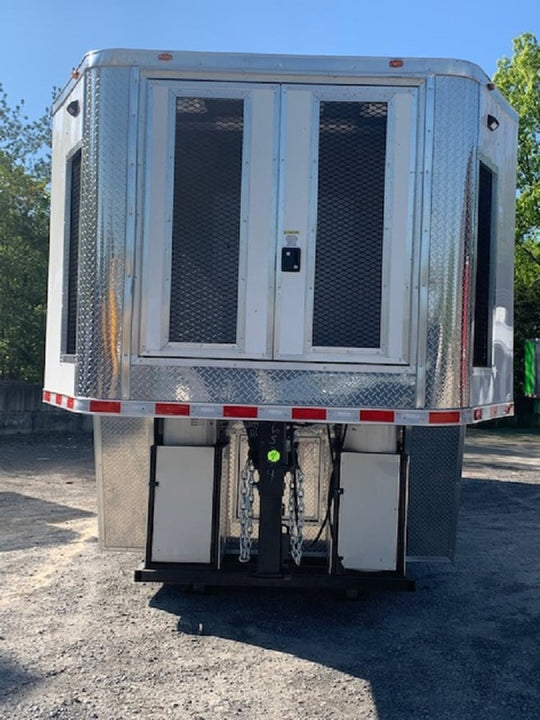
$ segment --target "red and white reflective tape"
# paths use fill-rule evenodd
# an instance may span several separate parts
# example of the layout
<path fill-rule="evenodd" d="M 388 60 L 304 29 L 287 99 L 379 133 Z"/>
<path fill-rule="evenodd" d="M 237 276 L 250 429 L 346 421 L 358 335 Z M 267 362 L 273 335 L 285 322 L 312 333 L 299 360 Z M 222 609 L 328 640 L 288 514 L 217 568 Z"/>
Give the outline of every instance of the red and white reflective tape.
<path fill-rule="evenodd" d="M 357 423 L 404 425 L 437 425 L 441 426 L 471 424 L 487 420 L 513 415 L 514 403 L 496 404 L 473 408 L 442 410 L 366 409 L 279 406 L 269 405 L 232 405 L 172 402 L 153 402 L 76 398 L 48 391 L 43 391 L 43 401 L 52 405 L 80 413 L 107 415 L 119 415 L 133 417 L 187 417 L 199 419 L 224 419 L 309 422 L 318 423 Z"/>

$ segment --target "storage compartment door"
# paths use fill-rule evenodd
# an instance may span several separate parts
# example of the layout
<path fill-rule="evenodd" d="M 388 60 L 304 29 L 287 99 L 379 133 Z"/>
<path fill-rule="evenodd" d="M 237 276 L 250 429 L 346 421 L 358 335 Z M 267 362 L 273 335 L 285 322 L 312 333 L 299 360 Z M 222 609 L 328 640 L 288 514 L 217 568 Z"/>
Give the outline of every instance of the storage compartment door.
<path fill-rule="evenodd" d="M 283 135 L 281 146 L 281 188 L 280 201 L 282 223 L 278 237 L 276 325 L 276 359 L 407 364 L 409 359 L 408 332 L 410 317 L 410 291 L 413 201 L 416 154 L 415 140 L 416 90 L 410 88 L 289 86 L 282 88 Z"/>
<path fill-rule="evenodd" d="M 156 460 L 152 546 L 151 559 L 155 562 L 211 563 L 214 469 L 214 447 L 189 447 L 161 446 L 156 448 Z"/>
<path fill-rule="evenodd" d="M 341 453 L 341 485 L 343 492 L 340 503 L 338 538 L 338 553 L 345 568 L 363 571 L 393 571 L 397 570 L 398 550 L 399 482 L 400 456 L 395 454 L 363 453 Z"/>

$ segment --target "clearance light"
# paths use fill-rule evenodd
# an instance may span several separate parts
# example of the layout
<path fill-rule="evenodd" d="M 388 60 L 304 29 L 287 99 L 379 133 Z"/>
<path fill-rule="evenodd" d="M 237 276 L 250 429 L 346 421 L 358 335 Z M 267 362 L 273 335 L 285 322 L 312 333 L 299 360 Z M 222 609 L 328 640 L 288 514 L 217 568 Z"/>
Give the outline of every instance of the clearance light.
<path fill-rule="evenodd" d="M 500 124 L 498 120 L 495 116 L 488 114 L 487 119 L 487 126 L 490 131 L 494 131 L 498 128 Z"/>
<path fill-rule="evenodd" d="M 403 59 L 398 58 L 394 58 L 389 61 L 389 66 L 393 68 L 399 68 L 403 67 L 404 63 Z"/>
<path fill-rule="evenodd" d="M 158 56 L 157 57 L 159 61 L 167 62 L 172 60 L 174 56 L 170 53 L 165 52 L 158 54 Z"/>

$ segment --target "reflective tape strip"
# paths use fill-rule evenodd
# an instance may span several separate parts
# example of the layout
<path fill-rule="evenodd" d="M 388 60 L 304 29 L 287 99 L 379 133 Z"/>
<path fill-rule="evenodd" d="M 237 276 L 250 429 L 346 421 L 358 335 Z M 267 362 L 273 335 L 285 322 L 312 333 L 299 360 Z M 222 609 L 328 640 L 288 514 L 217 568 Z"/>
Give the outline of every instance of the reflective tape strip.
<path fill-rule="evenodd" d="M 258 407 L 254 406 L 244 406 L 225 405 L 223 408 L 223 416 L 226 418 L 258 418 Z"/>
<path fill-rule="evenodd" d="M 443 425 L 452 424 L 459 424 L 461 419 L 459 411 L 430 411 L 428 415 L 429 421 L 428 419 L 429 424 L 445 424 Z"/>
<path fill-rule="evenodd" d="M 188 404 L 178 403 L 155 403 L 155 415 L 172 416 L 190 416 L 190 407 Z"/>
<path fill-rule="evenodd" d="M 252 419 L 289 422 L 297 421 L 360 424 L 382 424 L 406 426 L 461 425 L 512 415 L 514 411 L 514 403 L 487 405 L 483 407 L 446 410 L 397 410 L 381 408 L 337 408 L 237 405 L 205 404 L 173 402 L 130 401 L 77 398 L 44 390 L 42 396 L 44 402 L 76 412 L 95 414 L 109 414 L 136 417 L 190 417 L 200 419 Z"/>
<path fill-rule="evenodd" d="M 360 410 L 359 416 L 360 422 L 367 422 L 393 424 L 395 423 L 395 412 L 391 410 Z"/>
<path fill-rule="evenodd" d="M 122 409 L 122 403 L 119 401 L 93 400 L 89 400 L 89 413 L 121 414 Z"/>
<path fill-rule="evenodd" d="M 324 408 L 304 407 L 294 408 L 294 406 L 291 410 L 291 416 L 293 420 L 311 420 L 326 421 L 327 417 L 327 410 Z"/>

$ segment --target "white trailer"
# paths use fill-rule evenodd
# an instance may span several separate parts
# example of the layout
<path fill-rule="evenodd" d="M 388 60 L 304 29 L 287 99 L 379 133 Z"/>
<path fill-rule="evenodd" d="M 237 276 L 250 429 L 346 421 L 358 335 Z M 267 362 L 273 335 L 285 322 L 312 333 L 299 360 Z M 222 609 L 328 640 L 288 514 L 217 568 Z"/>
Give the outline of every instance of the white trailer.
<path fill-rule="evenodd" d="M 465 424 L 512 414 L 512 286 L 517 116 L 479 67 L 460 60 L 286 56 L 107 50 L 87 54 L 54 106 L 50 273 L 44 401 L 94 416 L 101 544 L 105 547 L 145 550 L 145 561 L 135 578 L 188 584 L 325 585 L 356 587 L 366 582 L 409 587 L 407 561 L 453 555 Z"/>

